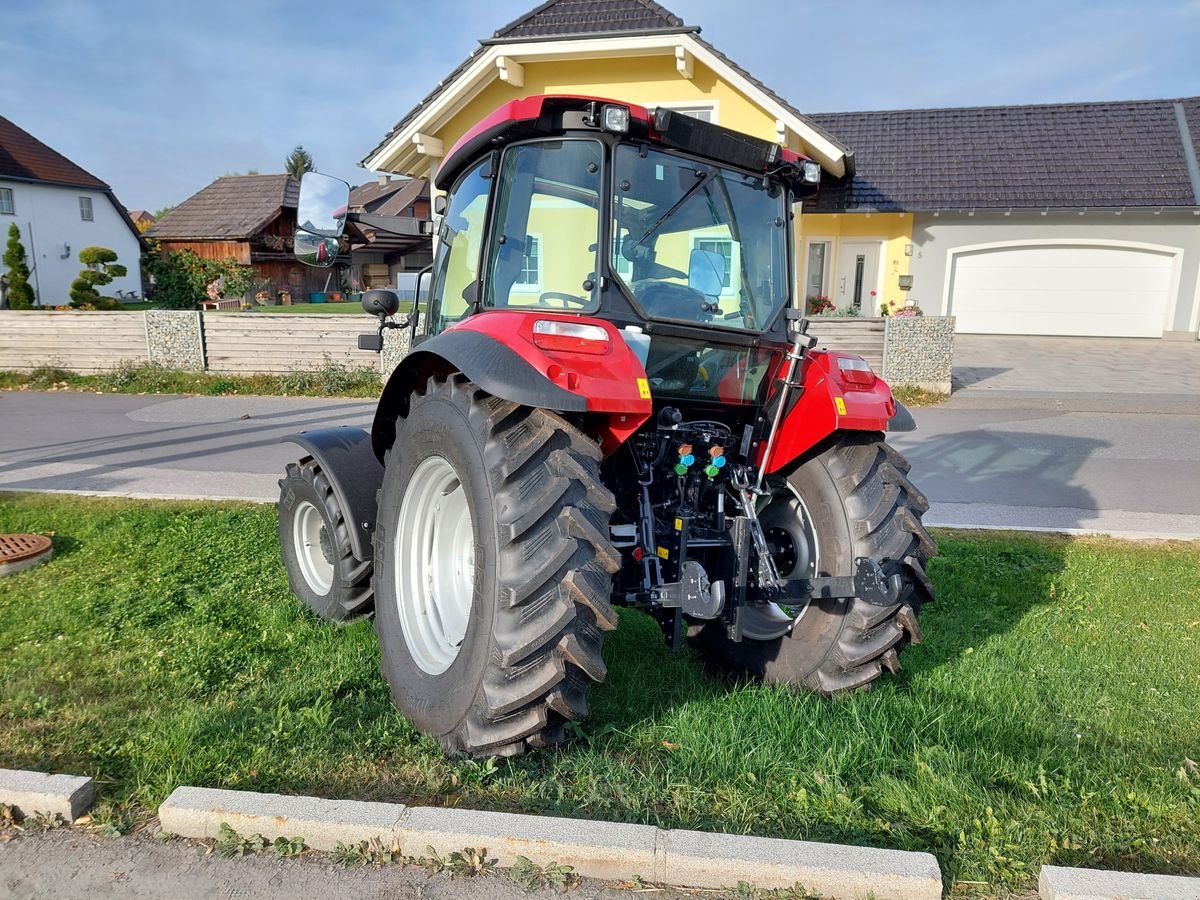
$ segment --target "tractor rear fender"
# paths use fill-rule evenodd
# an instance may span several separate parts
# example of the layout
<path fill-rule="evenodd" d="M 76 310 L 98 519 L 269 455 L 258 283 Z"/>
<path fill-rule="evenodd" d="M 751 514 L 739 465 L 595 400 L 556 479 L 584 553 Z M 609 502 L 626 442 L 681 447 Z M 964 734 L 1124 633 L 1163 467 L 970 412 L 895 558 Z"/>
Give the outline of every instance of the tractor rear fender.
<path fill-rule="evenodd" d="M 395 420 L 406 415 L 408 396 L 431 376 L 459 372 L 488 393 L 520 405 L 550 410 L 576 417 L 608 454 L 614 450 L 649 417 L 652 407 L 644 366 L 611 322 L 573 314 L 523 310 L 491 310 L 467 318 L 424 342 L 404 358 L 390 376 L 378 404 L 371 437 L 375 454 L 380 461 L 395 440 Z M 605 333 L 603 339 L 579 341 L 573 348 L 569 338 L 548 341 L 540 335 L 535 343 L 535 322 L 560 322 L 597 327 Z"/>
<path fill-rule="evenodd" d="M 373 554 L 371 534 L 375 526 L 377 506 L 376 495 L 382 483 L 383 468 L 372 449 L 371 437 L 364 429 L 346 426 L 302 432 L 282 438 L 280 442 L 298 444 L 314 459 L 329 482 L 348 528 L 353 557 L 361 562 L 373 560 Z"/>
<path fill-rule="evenodd" d="M 767 467 L 767 472 L 775 472 L 786 467 L 838 430 L 882 431 L 913 431 L 916 426 L 911 414 L 894 397 L 886 381 L 859 367 L 862 358 L 840 352 L 817 350 L 807 353 L 801 378 L 804 390 L 782 421 Z M 840 359 L 857 361 L 844 367 Z"/>

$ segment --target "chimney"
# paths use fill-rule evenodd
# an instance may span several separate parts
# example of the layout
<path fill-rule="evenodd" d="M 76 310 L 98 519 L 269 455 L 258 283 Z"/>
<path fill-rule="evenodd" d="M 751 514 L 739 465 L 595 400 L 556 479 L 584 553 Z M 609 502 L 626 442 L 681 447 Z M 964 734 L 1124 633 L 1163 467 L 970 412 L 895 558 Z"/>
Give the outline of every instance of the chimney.
<path fill-rule="evenodd" d="M 378 179 L 379 186 L 387 186 L 390 181 L 390 175 L 386 173 L 381 173 L 377 175 Z"/>

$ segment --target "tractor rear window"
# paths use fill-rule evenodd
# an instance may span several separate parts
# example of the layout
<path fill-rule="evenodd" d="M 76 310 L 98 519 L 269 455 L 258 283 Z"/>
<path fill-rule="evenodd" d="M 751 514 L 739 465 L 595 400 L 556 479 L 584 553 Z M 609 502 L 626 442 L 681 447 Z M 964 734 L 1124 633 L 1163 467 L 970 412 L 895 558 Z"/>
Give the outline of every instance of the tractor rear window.
<path fill-rule="evenodd" d="M 665 152 L 623 145 L 616 149 L 612 270 L 649 317 L 754 331 L 762 331 L 789 298 L 788 219 L 784 191 L 777 183 L 743 172 Z"/>
<path fill-rule="evenodd" d="M 489 257 L 490 276 L 485 304 L 490 307 L 590 311 L 596 309 L 599 208 L 598 201 L 604 150 L 599 142 L 585 139 L 536 142 L 514 146 L 506 151 L 501 165 L 495 227 Z"/>

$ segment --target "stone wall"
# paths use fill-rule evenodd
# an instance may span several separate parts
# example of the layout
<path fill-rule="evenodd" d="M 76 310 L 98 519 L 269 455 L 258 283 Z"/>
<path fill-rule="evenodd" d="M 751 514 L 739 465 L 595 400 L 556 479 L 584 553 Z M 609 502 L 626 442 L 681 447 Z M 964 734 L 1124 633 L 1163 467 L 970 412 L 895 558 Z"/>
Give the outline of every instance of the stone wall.
<path fill-rule="evenodd" d="M 406 328 L 386 329 L 383 334 L 384 340 L 384 346 L 381 355 L 381 373 L 382 379 L 385 383 L 393 371 L 409 350 L 411 330 Z"/>
<path fill-rule="evenodd" d="M 206 363 L 202 329 L 202 314 L 197 311 L 175 310 L 148 310 L 144 313 L 148 357 L 151 363 L 167 368 L 185 371 L 203 371 Z"/>
<path fill-rule="evenodd" d="M 883 377 L 892 386 L 912 386 L 949 394 L 951 390 L 951 376 L 953 361 L 953 338 L 955 321 L 953 316 L 918 316 L 914 317 L 887 317 L 885 337 Z"/>

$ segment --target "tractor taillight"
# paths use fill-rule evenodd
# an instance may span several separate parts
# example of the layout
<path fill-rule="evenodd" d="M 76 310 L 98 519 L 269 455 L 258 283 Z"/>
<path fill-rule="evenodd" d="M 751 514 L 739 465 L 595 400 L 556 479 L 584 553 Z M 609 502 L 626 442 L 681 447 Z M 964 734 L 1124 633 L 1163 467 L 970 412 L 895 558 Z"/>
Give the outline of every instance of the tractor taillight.
<path fill-rule="evenodd" d="M 610 349 L 610 342 L 608 334 L 605 329 L 597 325 L 559 320 L 536 320 L 533 324 L 533 344 L 543 350 L 598 355 L 608 353 Z"/>
<path fill-rule="evenodd" d="M 837 370 L 836 374 L 837 380 L 848 386 L 869 388 L 875 385 L 877 378 L 867 361 L 859 357 L 847 356 L 838 356 L 837 361 Z"/>

